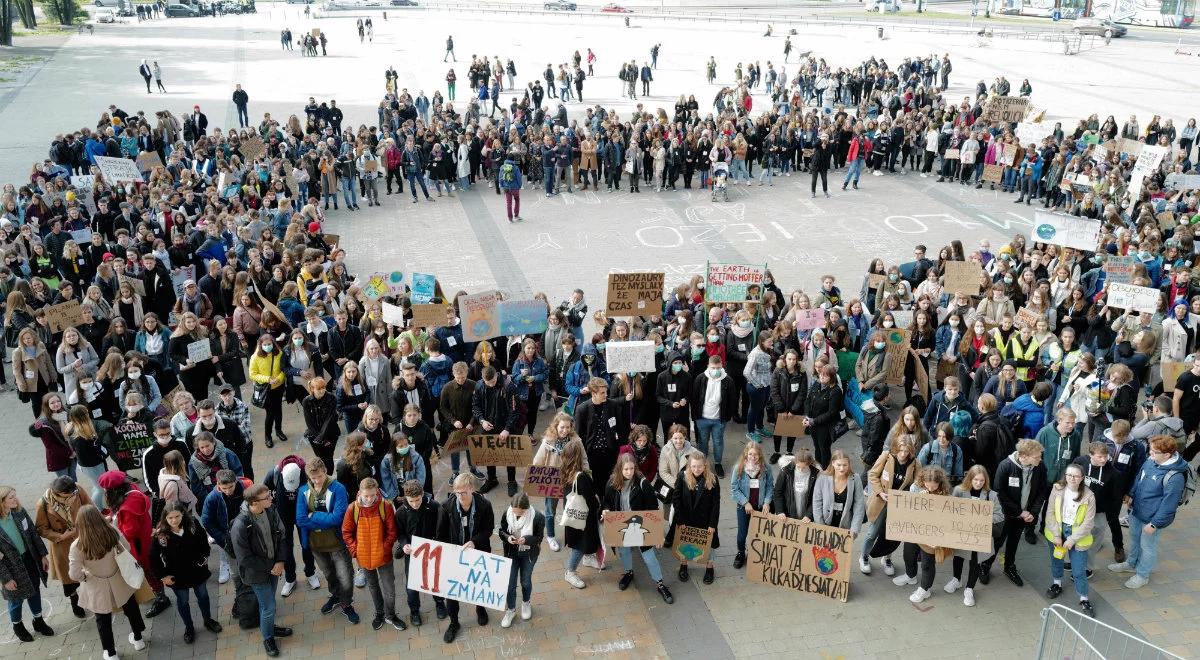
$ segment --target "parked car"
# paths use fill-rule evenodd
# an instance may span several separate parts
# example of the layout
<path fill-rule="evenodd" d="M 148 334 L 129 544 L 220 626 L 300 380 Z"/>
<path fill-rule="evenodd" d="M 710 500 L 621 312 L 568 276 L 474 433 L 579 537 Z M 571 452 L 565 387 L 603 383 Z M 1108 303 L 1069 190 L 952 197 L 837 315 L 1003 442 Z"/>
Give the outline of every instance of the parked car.
<path fill-rule="evenodd" d="M 554 11 L 577 11 L 577 6 L 575 2 L 571 2 L 567 0 L 552 0 L 554 1 L 544 3 L 544 9 Z"/>
<path fill-rule="evenodd" d="M 196 17 L 200 15 L 199 11 L 192 6 L 180 4 L 169 4 L 165 11 L 167 17 Z"/>
<path fill-rule="evenodd" d="M 115 10 L 104 8 L 96 10 L 94 14 L 97 23 L 114 23 L 116 18 Z"/>
<path fill-rule="evenodd" d="M 633 11 L 620 5 L 613 3 L 608 3 L 600 11 L 604 13 L 633 13 Z"/>
<path fill-rule="evenodd" d="M 1075 21 L 1072 28 L 1072 32 L 1076 34 L 1086 34 L 1103 36 L 1107 38 L 1125 36 L 1129 30 L 1123 25 L 1117 24 L 1108 19 L 1097 18 L 1093 17 L 1091 18 L 1080 18 Z"/>

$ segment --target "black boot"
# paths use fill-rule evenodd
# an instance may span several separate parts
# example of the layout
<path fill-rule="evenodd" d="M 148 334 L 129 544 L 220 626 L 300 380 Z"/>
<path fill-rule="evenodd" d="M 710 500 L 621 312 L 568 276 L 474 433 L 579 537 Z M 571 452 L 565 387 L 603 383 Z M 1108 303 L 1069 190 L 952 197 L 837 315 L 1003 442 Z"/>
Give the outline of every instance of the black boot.
<path fill-rule="evenodd" d="M 14 635 L 22 642 L 33 642 L 34 638 L 25 627 L 23 623 L 20 622 L 13 624 Z"/>
<path fill-rule="evenodd" d="M 51 637 L 55 635 L 54 630 L 47 625 L 42 617 L 33 617 L 32 627 L 35 631 L 46 637 Z"/>
<path fill-rule="evenodd" d="M 70 602 L 72 613 L 78 618 L 83 619 L 87 617 L 87 614 L 85 610 L 79 606 L 77 593 L 70 596 Z"/>
<path fill-rule="evenodd" d="M 170 608 L 171 603 L 164 593 L 160 591 L 156 595 L 155 599 L 150 608 L 145 614 L 145 618 L 153 618 Z"/>

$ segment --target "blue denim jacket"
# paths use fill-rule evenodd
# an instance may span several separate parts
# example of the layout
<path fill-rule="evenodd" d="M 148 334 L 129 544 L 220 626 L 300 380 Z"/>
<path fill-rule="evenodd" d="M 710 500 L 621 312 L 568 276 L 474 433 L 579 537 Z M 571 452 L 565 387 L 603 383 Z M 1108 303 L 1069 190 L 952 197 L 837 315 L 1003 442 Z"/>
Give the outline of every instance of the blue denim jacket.
<path fill-rule="evenodd" d="M 731 496 L 733 501 L 739 508 L 749 502 L 750 490 L 750 478 L 744 470 L 739 474 L 735 473 L 730 482 Z M 773 494 L 774 478 L 769 466 L 764 464 L 760 469 L 759 482 L 759 510 L 765 504 L 771 502 Z"/>

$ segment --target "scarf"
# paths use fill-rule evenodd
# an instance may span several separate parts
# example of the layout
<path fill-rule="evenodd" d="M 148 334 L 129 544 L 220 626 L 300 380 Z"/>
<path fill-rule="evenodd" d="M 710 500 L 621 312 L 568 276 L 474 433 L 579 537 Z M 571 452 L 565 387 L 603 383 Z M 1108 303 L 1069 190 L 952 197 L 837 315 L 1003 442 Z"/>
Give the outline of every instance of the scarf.
<path fill-rule="evenodd" d="M 505 514 L 510 534 L 519 538 L 532 536 L 535 513 L 532 509 L 526 509 L 525 515 L 520 517 L 516 516 L 511 506 L 507 510 Z"/>
<path fill-rule="evenodd" d="M 636 443 L 631 443 L 632 452 L 635 458 L 636 462 L 640 465 L 644 462 L 649 455 L 650 449 L 649 443 L 643 448 L 639 449 Z"/>
<path fill-rule="evenodd" d="M 61 500 L 51 491 L 48 488 L 43 497 L 47 507 L 48 512 L 60 518 L 65 523 L 67 532 L 74 530 L 74 521 L 70 511 L 70 502 L 78 497 L 73 493 L 65 502 Z"/>

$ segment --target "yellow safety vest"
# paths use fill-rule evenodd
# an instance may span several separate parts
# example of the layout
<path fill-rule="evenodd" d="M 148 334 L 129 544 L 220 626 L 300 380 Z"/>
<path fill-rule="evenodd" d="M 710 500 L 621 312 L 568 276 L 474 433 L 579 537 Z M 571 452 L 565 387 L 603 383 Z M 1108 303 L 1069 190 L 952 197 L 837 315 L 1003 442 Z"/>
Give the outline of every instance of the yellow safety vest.
<path fill-rule="evenodd" d="M 1044 533 L 1046 538 L 1053 544 L 1054 536 L 1050 530 L 1062 531 L 1062 511 L 1064 498 L 1068 496 L 1065 488 L 1058 499 L 1057 506 L 1049 511 L 1053 515 L 1052 521 L 1048 521 Z M 1072 523 L 1073 530 L 1083 523 L 1086 517 L 1086 503 L 1081 503 L 1076 512 L 1075 519 Z M 1093 543 L 1093 537 L 1091 533 L 1079 539 L 1075 546 L 1079 550 L 1087 550 Z"/>

